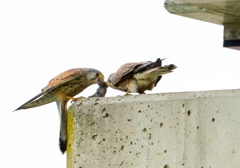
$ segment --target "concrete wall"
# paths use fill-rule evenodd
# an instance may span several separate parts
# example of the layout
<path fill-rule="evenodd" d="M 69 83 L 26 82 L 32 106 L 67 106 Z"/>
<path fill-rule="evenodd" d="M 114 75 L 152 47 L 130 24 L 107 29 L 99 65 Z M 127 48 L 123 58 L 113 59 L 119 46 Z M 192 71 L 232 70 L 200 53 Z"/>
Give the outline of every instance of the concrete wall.
<path fill-rule="evenodd" d="M 240 50 L 240 1 L 238 0 L 165 0 L 164 5 L 167 11 L 171 12 L 170 13 L 191 18 L 209 22 L 224 25 L 224 41 L 223 46 L 226 47 L 234 49 Z"/>
<path fill-rule="evenodd" d="M 175 93 L 144 95 L 116 97 L 110 98 L 98 98 L 82 99 L 76 102 L 70 107 L 68 119 L 68 132 L 67 161 L 68 168 L 107 168 L 117 167 L 132 168 L 134 167 L 141 168 L 233 168 L 240 167 L 240 90 L 225 90 L 223 91 L 189 92 L 185 93 Z"/>

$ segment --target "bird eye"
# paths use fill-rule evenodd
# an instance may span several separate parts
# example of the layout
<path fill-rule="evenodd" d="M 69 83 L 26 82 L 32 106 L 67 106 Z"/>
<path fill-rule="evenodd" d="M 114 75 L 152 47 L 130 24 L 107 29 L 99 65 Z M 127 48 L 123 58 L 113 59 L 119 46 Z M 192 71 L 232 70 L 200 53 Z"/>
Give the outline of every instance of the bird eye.
<path fill-rule="evenodd" d="M 99 73 L 96 73 L 96 77 L 99 78 L 104 79 L 104 78 L 103 74 Z"/>

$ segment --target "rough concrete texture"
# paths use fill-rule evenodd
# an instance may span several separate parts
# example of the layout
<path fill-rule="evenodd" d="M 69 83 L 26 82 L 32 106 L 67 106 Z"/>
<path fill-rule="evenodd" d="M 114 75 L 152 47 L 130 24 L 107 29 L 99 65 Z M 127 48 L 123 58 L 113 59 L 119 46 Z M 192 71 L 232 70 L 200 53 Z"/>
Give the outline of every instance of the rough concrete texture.
<path fill-rule="evenodd" d="M 226 90 L 222 91 L 214 91 L 160 94 L 129 96 L 105 98 L 93 98 L 77 100 L 70 108 L 68 119 L 68 132 L 67 161 L 68 168 L 105 168 L 119 167 L 132 168 L 134 167 L 143 168 L 221 168 L 240 167 L 239 159 L 240 155 L 240 90 Z"/>
<path fill-rule="evenodd" d="M 237 1 L 231 0 L 165 0 L 164 7 L 165 5 L 166 11 L 167 10 L 171 13 L 179 15 L 196 19 L 213 23 L 222 25 L 226 23 L 233 23 L 240 22 L 240 1 L 238 0 Z"/>
<path fill-rule="evenodd" d="M 224 47 L 240 50 L 240 34 L 239 36 L 240 28 L 240 1 L 238 0 L 184 0 L 165 0 L 164 6 L 170 13 L 183 16 L 200 20 L 217 24 L 224 25 Z"/>
<path fill-rule="evenodd" d="M 238 22 L 234 23 L 230 23 L 224 24 L 224 47 L 226 47 L 234 49 L 240 50 L 240 23 Z M 240 8 L 239 9 L 240 11 Z"/>
<path fill-rule="evenodd" d="M 240 39 L 240 23 L 231 24 L 233 23 L 229 24 L 225 24 L 224 27 L 224 39 L 227 40 L 236 40 Z"/>

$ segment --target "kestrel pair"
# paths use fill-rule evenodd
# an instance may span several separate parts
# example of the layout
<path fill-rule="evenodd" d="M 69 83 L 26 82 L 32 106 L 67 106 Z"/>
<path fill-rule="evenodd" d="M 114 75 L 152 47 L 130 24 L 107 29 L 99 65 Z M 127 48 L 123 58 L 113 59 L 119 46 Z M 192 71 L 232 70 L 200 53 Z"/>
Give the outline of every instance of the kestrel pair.
<path fill-rule="evenodd" d="M 24 104 L 15 110 L 26 109 L 36 107 L 50 103 L 56 101 L 60 117 L 60 134 L 59 141 L 60 149 L 63 154 L 66 150 L 67 144 L 67 104 L 70 99 L 74 101 L 78 98 L 72 98 L 76 95 L 80 93 L 89 86 L 93 84 L 98 84 L 99 86 L 96 93 L 90 97 L 104 97 L 106 93 L 108 86 L 128 93 L 138 93 L 143 94 L 145 90 L 151 90 L 155 87 L 162 77 L 162 75 L 172 72 L 172 70 L 176 68 L 176 66 L 172 64 L 164 66 L 161 66 L 162 62 L 159 57 L 155 62 L 148 61 L 148 62 L 133 63 L 129 63 L 122 65 L 116 73 L 110 75 L 108 80 L 105 84 L 103 74 L 98 70 L 90 68 L 78 68 L 69 70 L 62 73 L 57 76 L 51 80 L 47 86 L 42 89 L 42 92 Z"/>

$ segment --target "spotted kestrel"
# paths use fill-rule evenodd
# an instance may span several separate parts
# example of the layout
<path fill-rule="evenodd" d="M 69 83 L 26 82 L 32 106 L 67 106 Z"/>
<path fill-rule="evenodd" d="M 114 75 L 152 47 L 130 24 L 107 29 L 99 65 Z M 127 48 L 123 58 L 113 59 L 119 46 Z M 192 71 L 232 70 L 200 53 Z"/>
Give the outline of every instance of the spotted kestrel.
<path fill-rule="evenodd" d="M 178 68 L 173 64 L 162 66 L 162 61 L 159 57 L 155 62 L 148 61 L 148 62 L 131 63 L 127 63 L 121 66 L 117 71 L 117 72 L 110 75 L 107 82 L 106 83 L 109 87 L 126 92 L 126 95 L 131 92 L 132 93 L 137 93 L 144 94 L 146 90 L 151 90 L 155 87 L 162 77 L 162 75 L 172 72 L 174 72 L 172 70 Z"/>
<path fill-rule="evenodd" d="M 50 103 L 56 101 L 60 117 L 60 135 L 59 140 L 60 150 L 61 150 L 63 154 L 66 150 L 67 142 L 67 103 L 70 99 L 74 101 L 78 98 L 73 98 L 73 97 L 81 92 L 89 86 L 97 83 L 102 80 L 98 80 L 100 79 L 104 79 L 104 78 L 103 74 L 99 71 L 95 69 L 87 68 L 75 68 L 77 69 L 72 69 L 64 72 L 60 74 L 51 80 L 50 81 L 47 86 L 43 88 L 41 93 L 37 95 L 15 110 L 26 109 L 36 107 Z"/>

